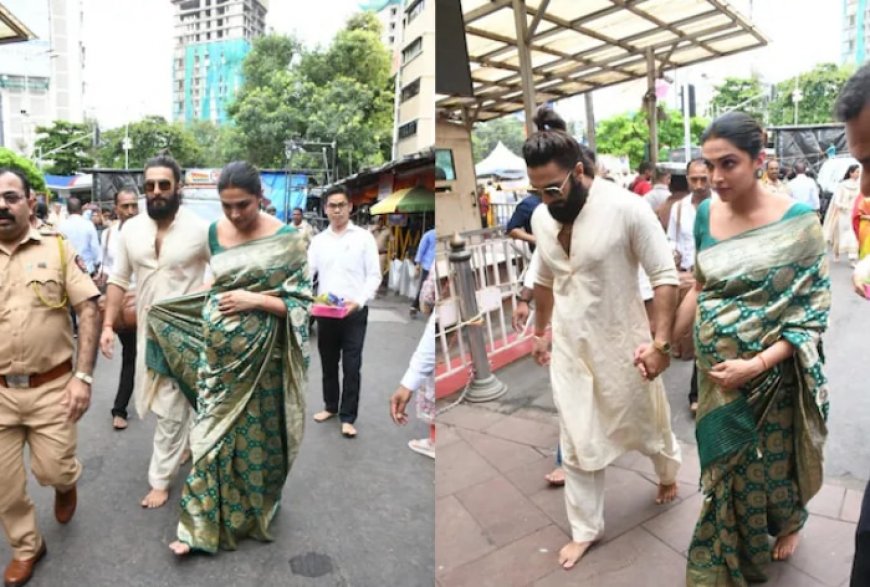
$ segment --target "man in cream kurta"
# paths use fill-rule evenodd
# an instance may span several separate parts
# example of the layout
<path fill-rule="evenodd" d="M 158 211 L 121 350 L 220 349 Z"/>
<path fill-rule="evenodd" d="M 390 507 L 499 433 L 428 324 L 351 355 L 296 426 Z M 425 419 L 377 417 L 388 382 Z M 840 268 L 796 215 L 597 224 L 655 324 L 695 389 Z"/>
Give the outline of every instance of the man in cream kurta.
<path fill-rule="evenodd" d="M 126 222 L 119 234 L 117 255 L 109 283 L 126 291 L 134 277 L 136 285 L 137 341 L 136 379 L 134 397 L 137 412 L 143 418 L 149 409 L 158 417 L 148 477 L 152 491 L 141 504 L 145 507 L 158 507 L 165 503 L 170 483 L 180 467 L 183 452 L 187 445 L 191 409 L 175 380 L 149 373 L 145 366 L 146 346 L 146 319 L 148 309 L 155 303 L 187 294 L 202 288 L 210 256 L 208 241 L 208 224 L 194 213 L 184 208 L 179 208 L 162 233 L 162 242 L 157 253 L 158 222 L 147 214 L 141 214 Z M 149 171 L 146 167 L 146 197 L 152 197 L 148 193 Z M 161 167 L 156 171 L 167 171 Z"/>
<path fill-rule="evenodd" d="M 679 446 L 671 430 L 669 407 L 661 379 L 646 380 L 635 365 L 636 348 L 651 344 L 650 325 L 637 284 L 639 267 L 645 271 L 653 288 L 679 284 L 669 244 L 654 213 L 642 200 L 609 181 L 583 179 L 590 184 L 588 197 L 572 227 L 569 255 L 556 238 L 563 226 L 552 218 L 547 206 L 540 206 L 533 215 L 532 226 L 537 240 L 540 263 L 536 279 L 538 285 L 552 290 L 552 350 L 550 358 L 551 383 L 560 420 L 562 457 L 566 472 L 566 503 L 574 543 L 590 544 L 602 537 L 604 531 L 603 502 L 605 468 L 626 451 L 637 450 L 651 457 L 660 480 L 659 501 L 664 501 L 662 487 L 674 487 L 680 460 Z"/>

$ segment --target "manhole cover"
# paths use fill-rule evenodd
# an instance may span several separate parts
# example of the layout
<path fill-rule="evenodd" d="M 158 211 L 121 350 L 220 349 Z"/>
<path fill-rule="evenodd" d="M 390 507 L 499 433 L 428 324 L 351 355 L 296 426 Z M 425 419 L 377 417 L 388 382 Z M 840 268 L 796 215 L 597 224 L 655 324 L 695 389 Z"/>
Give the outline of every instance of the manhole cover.
<path fill-rule="evenodd" d="M 291 570 L 295 575 L 313 578 L 320 577 L 333 572 L 333 563 L 330 556 L 318 553 L 310 552 L 291 558 L 289 562 Z"/>

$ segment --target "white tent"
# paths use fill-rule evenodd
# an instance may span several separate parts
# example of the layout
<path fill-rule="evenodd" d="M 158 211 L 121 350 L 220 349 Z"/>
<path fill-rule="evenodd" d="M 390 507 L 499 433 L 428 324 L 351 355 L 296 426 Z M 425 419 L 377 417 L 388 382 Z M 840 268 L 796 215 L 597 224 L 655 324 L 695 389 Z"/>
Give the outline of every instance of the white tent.
<path fill-rule="evenodd" d="M 526 165 L 524 159 L 516 155 L 501 142 L 499 142 L 490 154 L 482 161 L 475 166 L 475 171 L 478 178 L 489 176 L 496 176 L 500 178 L 511 179 L 518 179 L 526 177 Z"/>

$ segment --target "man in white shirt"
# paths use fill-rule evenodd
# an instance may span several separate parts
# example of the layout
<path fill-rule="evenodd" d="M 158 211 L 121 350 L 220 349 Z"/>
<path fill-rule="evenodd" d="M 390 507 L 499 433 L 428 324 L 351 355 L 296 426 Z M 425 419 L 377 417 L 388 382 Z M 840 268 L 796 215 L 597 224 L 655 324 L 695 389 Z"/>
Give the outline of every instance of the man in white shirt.
<path fill-rule="evenodd" d="M 118 220 L 103 231 L 101 238 L 101 243 L 103 254 L 103 263 L 99 278 L 100 283 L 104 282 L 112 272 L 115 265 L 114 261 L 117 256 L 121 229 L 125 222 L 138 214 L 138 192 L 135 186 L 127 186 L 121 188 L 114 196 L 115 210 Z M 134 388 L 135 366 L 137 352 L 136 335 L 136 330 L 124 330 L 117 333 L 122 347 L 122 363 L 118 389 L 111 412 L 113 417 L 113 428 L 117 430 L 127 429 L 127 407 Z"/>
<path fill-rule="evenodd" d="M 354 423 L 357 417 L 360 388 L 360 372 L 368 311 L 366 304 L 374 298 L 381 281 L 377 246 L 374 238 L 368 231 L 353 224 L 350 220 L 352 205 L 345 187 L 338 186 L 328 190 L 324 196 L 327 216 L 330 222 L 329 227 L 314 237 L 308 250 L 308 259 L 311 276 L 318 275 L 317 295 L 332 294 L 343 299 L 349 312 L 345 318 L 317 318 L 318 348 L 321 357 L 324 409 L 313 416 L 316 422 L 323 422 L 338 415 L 342 424 L 342 435 L 352 439 L 357 433 Z M 338 371 L 339 361 L 342 365 L 343 382 L 340 387 Z"/>
<path fill-rule="evenodd" d="M 136 408 L 142 418 L 149 409 L 158 417 L 148 475 L 151 490 L 140 503 L 144 508 L 157 508 L 165 504 L 169 494 L 169 485 L 180 467 L 188 440 L 190 407 L 177 382 L 172 379 L 148 373 L 145 366 L 146 321 L 148 308 L 157 302 L 191 293 L 201 288 L 210 257 L 208 241 L 208 224 L 191 211 L 181 208 L 181 170 L 177 162 L 169 156 L 161 155 L 146 161 L 144 174 L 147 214 L 137 216 L 126 223 L 120 234 L 120 241 L 108 287 L 106 309 L 100 343 L 103 354 L 111 359 L 114 345 L 113 324 L 119 314 L 124 293 L 135 279 L 137 294 L 137 339 L 138 349 L 134 395 Z"/>
<path fill-rule="evenodd" d="M 806 175 L 807 167 L 806 162 L 800 161 L 795 164 L 796 177 L 788 183 L 788 188 L 791 198 L 798 202 L 805 203 L 818 212 L 820 208 L 819 192 L 819 188 L 815 181 Z"/>
<path fill-rule="evenodd" d="M 74 250 L 78 252 L 86 266 L 87 273 L 93 276 L 102 262 L 102 252 L 100 246 L 98 234 L 93 223 L 82 216 L 82 202 L 76 198 L 69 198 L 67 205 L 69 217 L 59 225 L 59 231 L 68 239 Z"/>
<path fill-rule="evenodd" d="M 695 261 L 695 252 L 694 227 L 697 208 L 705 200 L 710 198 L 712 194 L 709 169 L 704 159 L 698 158 L 689 162 L 687 166 L 687 180 L 691 193 L 679 201 L 671 208 L 667 231 L 668 238 L 673 248 L 677 253 L 679 263 L 677 269 L 685 275 L 693 269 Z M 697 367 L 694 365 L 690 383 L 689 402 L 691 411 L 695 413 L 698 408 Z M 672 338 L 676 344 L 682 342 Z M 681 275 L 681 284 L 684 282 Z"/>

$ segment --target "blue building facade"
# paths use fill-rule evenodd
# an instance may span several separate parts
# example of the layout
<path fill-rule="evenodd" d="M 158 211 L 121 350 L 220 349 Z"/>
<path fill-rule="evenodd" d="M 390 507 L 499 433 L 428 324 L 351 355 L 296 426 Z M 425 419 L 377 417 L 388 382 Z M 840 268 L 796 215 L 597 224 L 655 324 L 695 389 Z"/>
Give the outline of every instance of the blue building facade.
<path fill-rule="evenodd" d="M 250 41 L 243 39 L 228 39 L 224 40 L 191 44 L 184 47 L 183 66 L 183 100 L 175 104 L 174 119 L 188 123 L 198 120 L 210 120 L 222 125 L 227 119 L 226 107 L 235 97 L 243 83 L 242 64 L 251 47 Z M 176 71 L 173 79 L 180 79 Z"/>

